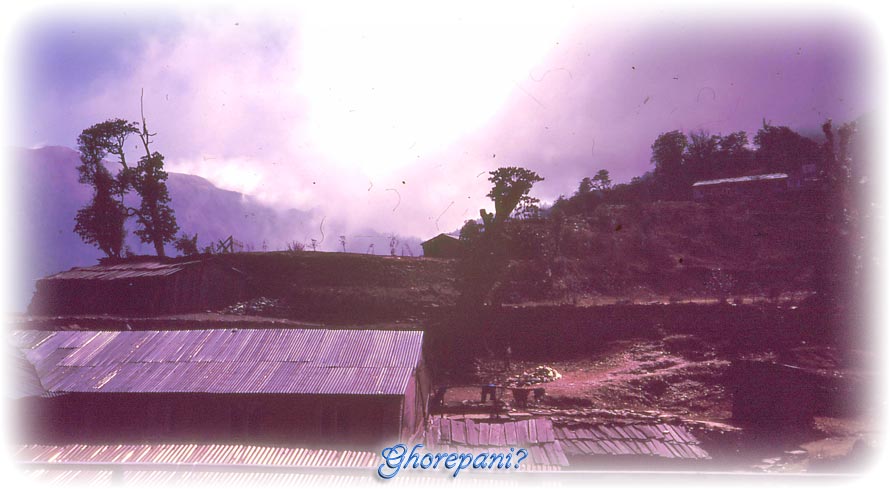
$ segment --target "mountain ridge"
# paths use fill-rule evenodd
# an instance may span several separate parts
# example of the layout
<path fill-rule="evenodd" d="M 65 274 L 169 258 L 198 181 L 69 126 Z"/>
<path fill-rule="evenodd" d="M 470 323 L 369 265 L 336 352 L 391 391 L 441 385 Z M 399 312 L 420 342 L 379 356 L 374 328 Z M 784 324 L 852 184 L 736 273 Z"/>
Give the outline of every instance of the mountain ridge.
<path fill-rule="evenodd" d="M 88 202 L 92 194 L 90 186 L 78 182 L 79 153 L 71 148 L 54 145 L 33 149 L 13 148 L 11 153 L 17 169 L 21 189 L 15 201 L 19 236 L 14 253 L 19 258 L 20 283 L 28 283 L 15 294 L 13 304 L 24 310 L 37 279 L 73 267 L 95 264 L 103 255 L 98 249 L 83 242 L 74 232 L 74 218 L 78 209 Z M 250 195 L 218 187 L 205 178 L 197 175 L 169 171 L 168 186 L 180 233 L 197 234 L 199 249 L 230 236 L 244 244 L 244 251 L 284 250 L 288 243 L 303 242 L 317 230 L 317 209 L 276 208 Z M 152 246 L 140 242 L 133 233 L 134 223 L 127 223 L 128 234 L 126 243 L 135 254 L 154 254 Z M 379 233 L 378 253 L 385 251 L 386 234 Z M 167 251 L 170 256 L 178 253 L 168 244 Z M 417 238 L 406 238 L 413 245 L 420 243 Z M 421 254 L 416 245 L 414 253 Z"/>

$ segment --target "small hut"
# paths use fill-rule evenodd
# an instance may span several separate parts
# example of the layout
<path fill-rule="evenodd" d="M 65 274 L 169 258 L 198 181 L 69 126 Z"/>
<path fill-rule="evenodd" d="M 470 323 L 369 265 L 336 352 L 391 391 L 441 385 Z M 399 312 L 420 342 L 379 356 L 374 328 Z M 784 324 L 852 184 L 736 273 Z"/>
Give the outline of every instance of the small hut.
<path fill-rule="evenodd" d="M 211 259 L 200 260 L 163 262 L 158 260 L 105 264 L 87 267 L 77 267 L 39 280 L 36 285 L 36 291 L 29 306 L 29 313 L 38 315 L 105 314 L 148 315 L 193 312 L 220 309 L 245 298 L 247 287 L 245 274 Z"/>
<path fill-rule="evenodd" d="M 458 258 L 464 253 L 464 244 L 458 238 L 442 233 L 426 241 L 421 243 L 425 257 L 446 258 Z"/>

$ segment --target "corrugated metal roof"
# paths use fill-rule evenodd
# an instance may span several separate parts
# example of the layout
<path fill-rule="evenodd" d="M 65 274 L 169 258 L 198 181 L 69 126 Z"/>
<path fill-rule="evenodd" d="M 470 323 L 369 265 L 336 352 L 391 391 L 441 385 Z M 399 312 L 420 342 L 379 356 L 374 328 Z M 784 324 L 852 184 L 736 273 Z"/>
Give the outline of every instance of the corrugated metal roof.
<path fill-rule="evenodd" d="M 13 374 L 12 391 L 8 393 L 7 397 L 16 400 L 31 397 L 39 397 L 45 394 L 45 390 L 34 367 L 25 357 L 19 349 L 15 348 L 10 348 L 13 362 L 12 368 Z"/>
<path fill-rule="evenodd" d="M 87 470 L 67 468 L 66 463 L 102 463 L 119 465 L 124 483 L 180 483 L 184 484 L 203 483 L 289 483 L 333 482 L 353 485 L 362 480 L 368 481 L 379 462 L 380 456 L 374 452 L 236 445 L 184 445 L 174 444 L 152 445 L 73 445 L 28 445 L 15 448 L 13 457 L 16 462 L 34 462 L 58 464 L 58 467 L 27 468 L 25 473 L 28 478 L 42 482 L 63 483 L 96 483 L 102 485 L 112 483 L 112 472 L 108 470 Z M 252 472 L 250 466 L 297 468 L 368 469 L 368 477 L 320 473 Z M 203 471 L 163 470 L 167 466 L 226 465 L 240 466 L 238 471 Z M 127 468 L 128 464 L 158 464 L 157 470 Z"/>
<path fill-rule="evenodd" d="M 24 331 L 14 332 L 15 341 L 35 367 L 41 382 L 48 392 L 184 392 L 401 395 L 420 360 L 423 332 L 413 331 L 293 329 L 214 329 L 179 331 L 69 331 L 47 332 L 43 336 Z"/>
<path fill-rule="evenodd" d="M 14 451 L 14 460 L 20 462 L 72 463 L 79 462 L 124 464 L 128 463 L 153 464 L 252 465 L 295 467 L 362 468 L 376 467 L 380 462 L 380 456 L 374 452 L 242 445 L 195 445 L 173 444 L 145 445 L 104 445 L 70 444 L 66 445 L 26 445 L 17 447 Z"/>
<path fill-rule="evenodd" d="M 445 233 L 441 233 L 421 243 L 422 246 L 426 244 L 443 240 L 459 242 L 459 238 Z"/>
<path fill-rule="evenodd" d="M 543 418 L 503 422 L 497 421 L 465 419 L 454 419 L 438 417 L 432 419 L 431 425 L 427 435 L 427 443 L 436 450 L 451 451 L 468 451 L 474 453 L 488 452 L 505 453 L 511 448 L 526 448 L 530 454 L 523 465 L 523 470 L 559 470 L 564 466 L 568 466 L 568 462 L 562 449 L 555 437 L 551 420 Z"/>
<path fill-rule="evenodd" d="M 765 174 L 732 178 L 728 178 L 700 181 L 696 182 L 691 186 L 695 187 L 715 185 L 730 183 L 737 183 L 758 181 L 767 180 L 772 180 L 788 178 L 788 175 L 784 173 L 775 173 L 773 174 Z"/>
<path fill-rule="evenodd" d="M 367 485 L 374 480 L 372 474 L 365 476 L 301 473 L 271 473 L 237 472 L 137 471 L 129 471 L 124 474 L 122 482 L 127 485 L 133 484 L 142 487 L 149 486 L 168 486 L 172 485 L 193 487 L 198 486 L 223 485 L 238 487 L 343 487 L 353 488 Z"/>
<path fill-rule="evenodd" d="M 629 455 L 684 459 L 710 459 L 709 454 L 701 448 L 698 440 L 684 426 L 669 424 L 600 424 L 553 428 L 555 435 L 560 442 L 566 454 L 570 456 L 587 455 Z"/>
<path fill-rule="evenodd" d="M 87 267 L 78 267 L 46 277 L 46 280 L 122 280 L 143 277 L 160 277 L 172 275 L 201 262 L 195 261 L 172 263 L 165 263 L 149 261 L 145 262 L 128 263 L 109 265 L 98 265 Z"/>
<path fill-rule="evenodd" d="M 305 487 L 309 488 L 324 487 L 342 487 L 346 488 L 367 487 L 382 481 L 373 470 L 368 470 L 368 475 L 344 475 L 324 473 L 291 472 L 221 471 L 127 470 L 116 481 L 111 471 L 92 471 L 64 470 L 60 468 L 56 470 L 27 469 L 24 474 L 28 482 L 52 485 L 87 485 L 91 487 L 113 486 L 162 487 L 210 487 L 222 485 L 234 487 Z M 444 487 L 446 483 L 450 487 L 467 487 L 461 484 L 479 484 L 480 472 L 472 473 L 473 480 L 463 475 L 455 481 L 446 471 L 405 471 L 396 478 L 385 482 L 390 487 Z M 524 487 L 523 479 L 500 477 L 496 473 L 483 480 L 486 487 Z"/>
<path fill-rule="evenodd" d="M 35 482 L 61 484 L 117 485 L 122 484 L 180 484 L 192 486 L 196 484 L 283 485 L 290 487 L 354 487 L 380 482 L 376 470 L 382 461 L 379 453 L 356 451 L 343 451 L 234 445 L 29 445 L 13 448 L 13 461 L 20 463 L 41 463 L 45 465 L 21 465 L 25 477 Z M 455 483 L 449 471 L 405 470 L 387 484 L 405 484 L 414 487 Z M 502 477 L 496 472 L 471 472 L 474 477 L 492 475 L 484 481 L 487 486 L 516 486 L 520 480 Z M 110 464 L 90 469 L 68 465 L 73 463 Z M 544 470 L 530 464 L 519 470 Z M 157 464 L 156 469 L 134 464 Z M 118 473 L 116 481 L 111 469 Z M 195 470 L 202 465 L 212 466 Z M 271 471 L 268 467 L 282 468 Z"/>

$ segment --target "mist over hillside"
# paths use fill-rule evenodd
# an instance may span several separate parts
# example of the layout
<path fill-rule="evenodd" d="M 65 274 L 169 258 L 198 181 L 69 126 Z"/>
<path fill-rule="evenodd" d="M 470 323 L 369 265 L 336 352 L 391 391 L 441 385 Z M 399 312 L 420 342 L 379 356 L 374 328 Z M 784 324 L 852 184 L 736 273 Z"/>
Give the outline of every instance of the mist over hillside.
<path fill-rule="evenodd" d="M 330 220 L 319 226 L 322 217 L 313 209 L 276 209 L 242 193 L 221 189 L 202 177 L 169 171 L 168 189 L 181 233 L 198 234 L 198 243 L 201 248 L 230 236 L 243 244 L 243 251 L 284 250 L 292 242 L 307 244 L 313 237 L 319 243 L 318 250 L 335 251 L 343 250 L 338 236 L 347 235 L 347 252 L 389 254 L 391 234 L 365 229 L 354 233 L 344 232 L 341 225 Z M 103 255 L 98 249 L 83 242 L 74 232 L 74 218 L 78 209 L 87 203 L 91 196 L 91 187 L 78 182 L 79 153 L 72 149 L 58 145 L 36 149 L 16 149 L 11 153 L 19 169 L 20 193 L 17 197 L 19 226 L 22 239 L 18 239 L 22 288 L 15 294 L 14 303 L 24 309 L 38 278 L 77 266 L 93 265 Z M 133 232 L 134 224 L 129 221 L 127 243 L 134 254 L 153 254 L 152 246 L 140 242 Z M 418 238 L 398 237 L 397 254 L 421 254 Z M 166 250 L 171 257 L 177 254 L 171 245 Z"/>

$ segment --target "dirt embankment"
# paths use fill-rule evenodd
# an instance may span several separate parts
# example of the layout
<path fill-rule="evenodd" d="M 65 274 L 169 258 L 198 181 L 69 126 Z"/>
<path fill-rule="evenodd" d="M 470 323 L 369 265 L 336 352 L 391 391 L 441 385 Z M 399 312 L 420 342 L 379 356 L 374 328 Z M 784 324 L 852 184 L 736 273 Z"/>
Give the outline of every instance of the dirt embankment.
<path fill-rule="evenodd" d="M 388 257 L 347 253 L 303 252 L 277 252 L 273 253 L 242 253 L 218 256 L 221 261 L 245 273 L 248 279 L 252 298 L 267 298 L 275 301 L 275 307 L 264 311 L 262 315 L 300 320 L 338 323 L 404 320 L 421 317 L 430 310 L 453 305 L 457 297 L 452 261 L 406 257 Z"/>
<path fill-rule="evenodd" d="M 806 344 L 832 344 L 846 348 L 860 346 L 864 333 L 862 326 L 843 322 L 824 309 L 815 306 L 763 304 L 736 306 L 732 305 L 670 304 L 666 305 L 620 305 L 585 307 L 555 306 L 490 308 L 475 315 L 456 310 L 452 314 L 435 317 L 424 323 L 432 361 L 458 364 L 480 354 L 501 354 L 509 347 L 515 356 L 532 361 L 583 355 L 598 351 L 604 343 L 620 340 L 659 340 L 670 335 L 695 335 L 725 356 L 751 351 L 782 351 Z"/>
<path fill-rule="evenodd" d="M 595 301 L 601 296 L 640 299 L 662 296 L 691 297 L 732 296 L 736 295 L 776 297 L 784 292 L 813 290 L 826 256 L 838 244 L 827 231 L 823 206 L 814 195 L 803 193 L 789 198 L 714 204 L 687 202 L 656 202 L 638 205 L 601 205 L 590 213 L 536 222 L 516 223 L 512 249 L 519 260 L 513 263 L 499 291 L 506 303 L 520 303 L 524 301 L 559 300 L 566 302 Z"/>

